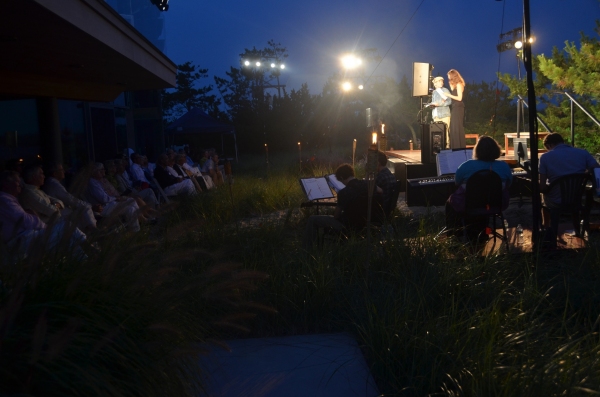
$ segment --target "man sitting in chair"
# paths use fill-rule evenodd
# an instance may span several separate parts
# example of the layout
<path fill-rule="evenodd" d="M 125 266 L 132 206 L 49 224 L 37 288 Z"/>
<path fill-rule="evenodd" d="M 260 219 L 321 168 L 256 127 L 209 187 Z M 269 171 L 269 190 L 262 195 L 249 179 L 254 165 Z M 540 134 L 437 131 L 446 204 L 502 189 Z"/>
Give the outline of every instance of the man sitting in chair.
<path fill-rule="evenodd" d="M 334 215 L 313 215 L 309 217 L 304 236 L 304 250 L 310 251 L 319 234 L 319 229 L 323 228 L 327 228 L 331 229 L 337 233 L 342 233 L 346 231 L 361 231 L 366 225 L 368 201 L 368 182 L 364 180 L 359 180 L 355 178 L 354 169 L 350 164 L 342 164 L 335 170 L 335 177 L 346 186 L 337 193 L 337 202 Z M 372 199 L 371 214 L 373 221 L 381 221 L 383 217 L 381 209 L 382 207 L 382 190 L 375 185 Z"/>
<path fill-rule="evenodd" d="M 545 137 L 543 142 L 544 146 L 548 151 L 541 156 L 539 162 L 539 181 L 543 204 L 547 208 L 542 208 L 542 223 L 545 228 L 550 228 L 550 213 L 549 208 L 554 208 L 558 207 L 561 201 L 561 194 L 558 186 L 549 192 L 549 184 L 562 176 L 579 173 L 592 172 L 593 169 L 600 167 L 600 165 L 589 152 L 583 149 L 575 148 L 569 145 L 565 144 L 563 137 L 558 133 L 551 133 Z"/>
<path fill-rule="evenodd" d="M 375 181 L 377 186 L 382 189 L 383 199 L 383 207 L 386 211 L 390 210 L 390 211 L 394 209 L 396 203 L 390 203 L 393 199 L 392 195 L 394 186 L 396 185 L 396 178 L 387 167 L 387 163 L 388 159 L 386 153 L 379 151 L 377 153 L 378 158 L 377 169 L 377 173 Z"/>
<path fill-rule="evenodd" d="M 507 193 L 503 199 L 502 209 L 508 208 L 508 188 L 512 182 L 512 172 L 509 166 L 503 161 L 497 160 L 500 157 L 501 149 L 498 143 L 492 138 L 488 136 L 481 136 L 473 149 L 473 159 L 468 160 L 460 165 L 457 170 L 455 176 L 455 182 L 458 187 L 448 200 L 445 207 L 446 213 L 446 223 L 447 227 L 451 233 L 455 233 L 465 210 L 466 184 L 468 179 L 477 172 L 483 170 L 489 170 L 494 172 L 499 175 L 502 182 L 503 193 Z M 478 235 L 481 231 L 478 224 L 472 227 Z"/>

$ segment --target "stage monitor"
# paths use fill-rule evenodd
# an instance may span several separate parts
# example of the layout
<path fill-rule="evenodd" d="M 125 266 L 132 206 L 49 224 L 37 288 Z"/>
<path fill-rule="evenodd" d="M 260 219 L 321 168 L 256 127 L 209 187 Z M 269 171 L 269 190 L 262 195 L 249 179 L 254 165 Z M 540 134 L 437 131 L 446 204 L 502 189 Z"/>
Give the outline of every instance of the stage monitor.
<path fill-rule="evenodd" d="M 428 63 L 413 62 L 413 97 L 428 96 L 429 94 L 430 77 L 431 65 Z"/>

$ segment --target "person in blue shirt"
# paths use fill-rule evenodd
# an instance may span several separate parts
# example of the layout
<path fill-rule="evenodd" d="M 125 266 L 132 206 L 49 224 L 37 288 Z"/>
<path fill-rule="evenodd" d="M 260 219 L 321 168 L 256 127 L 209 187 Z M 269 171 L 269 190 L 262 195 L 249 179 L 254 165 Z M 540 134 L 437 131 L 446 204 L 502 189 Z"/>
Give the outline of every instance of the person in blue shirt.
<path fill-rule="evenodd" d="M 473 159 L 468 160 L 460 165 L 455 174 L 455 182 L 458 187 L 455 192 L 451 195 L 446 204 L 446 223 L 448 228 L 455 230 L 465 210 L 465 202 L 466 184 L 469 177 L 481 170 L 490 170 L 499 175 L 503 185 L 503 209 L 507 208 L 509 199 L 508 190 L 512 182 L 512 172 L 507 163 L 498 159 L 501 153 L 501 148 L 497 142 L 492 138 L 488 136 L 481 136 L 473 149 Z"/>

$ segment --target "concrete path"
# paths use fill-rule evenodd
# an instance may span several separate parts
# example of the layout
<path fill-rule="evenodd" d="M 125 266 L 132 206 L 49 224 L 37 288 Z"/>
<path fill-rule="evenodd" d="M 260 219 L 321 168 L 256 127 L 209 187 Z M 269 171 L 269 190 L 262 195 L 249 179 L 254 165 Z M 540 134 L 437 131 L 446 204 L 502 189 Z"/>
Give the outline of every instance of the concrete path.
<path fill-rule="evenodd" d="M 355 340 L 346 334 L 322 334 L 284 337 L 236 340 L 226 342 L 232 352 L 213 347 L 210 354 L 202 358 L 201 365 L 208 395 L 212 397 L 342 397 L 374 397 L 380 395 L 361 352 Z"/>

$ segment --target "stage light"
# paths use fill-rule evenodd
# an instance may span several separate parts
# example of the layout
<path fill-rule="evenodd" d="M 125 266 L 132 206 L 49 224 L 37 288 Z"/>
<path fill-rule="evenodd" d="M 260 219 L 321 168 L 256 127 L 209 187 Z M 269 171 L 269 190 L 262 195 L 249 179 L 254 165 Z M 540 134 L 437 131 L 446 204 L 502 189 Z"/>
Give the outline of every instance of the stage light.
<path fill-rule="evenodd" d="M 151 3 L 155 5 L 159 10 L 164 12 L 169 10 L 169 0 L 151 0 Z"/>
<path fill-rule="evenodd" d="M 519 40 L 514 43 L 514 48 L 519 49 L 520 49 L 524 46 L 523 45 L 522 41 Z"/>
<path fill-rule="evenodd" d="M 342 89 L 345 91 L 350 91 L 352 88 L 352 86 L 350 82 L 346 82 L 342 83 Z"/>
<path fill-rule="evenodd" d="M 364 88 L 364 87 L 361 83 L 358 87 L 359 90 L 363 90 Z"/>
<path fill-rule="evenodd" d="M 280 69 L 283 69 L 281 70 L 285 69 L 285 65 L 283 64 L 281 64 L 280 67 Z"/>
<path fill-rule="evenodd" d="M 247 60 L 243 62 L 245 63 L 244 64 L 245 66 L 249 66 L 250 64 L 251 63 Z"/>
<path fill-rule="evenodd" d="M 260 67 L 261 66 L 261 62 L 258 61 L 255 63 L 256 67 Z"/>
<path fill-rule="evenodd" d="M 271 65 L 271 68 L 275 68 L 276 66 L 276 64 L 275 63 L 271 63 L 270 67 Z"/>
<path fill-rule="evenodd" d="M 341 59 L 342 64 L 345 69 L 352 69 L 357 67 L 361 65 L 363 61 L 352 54 L 349 54 L 344 56 Z"/>

